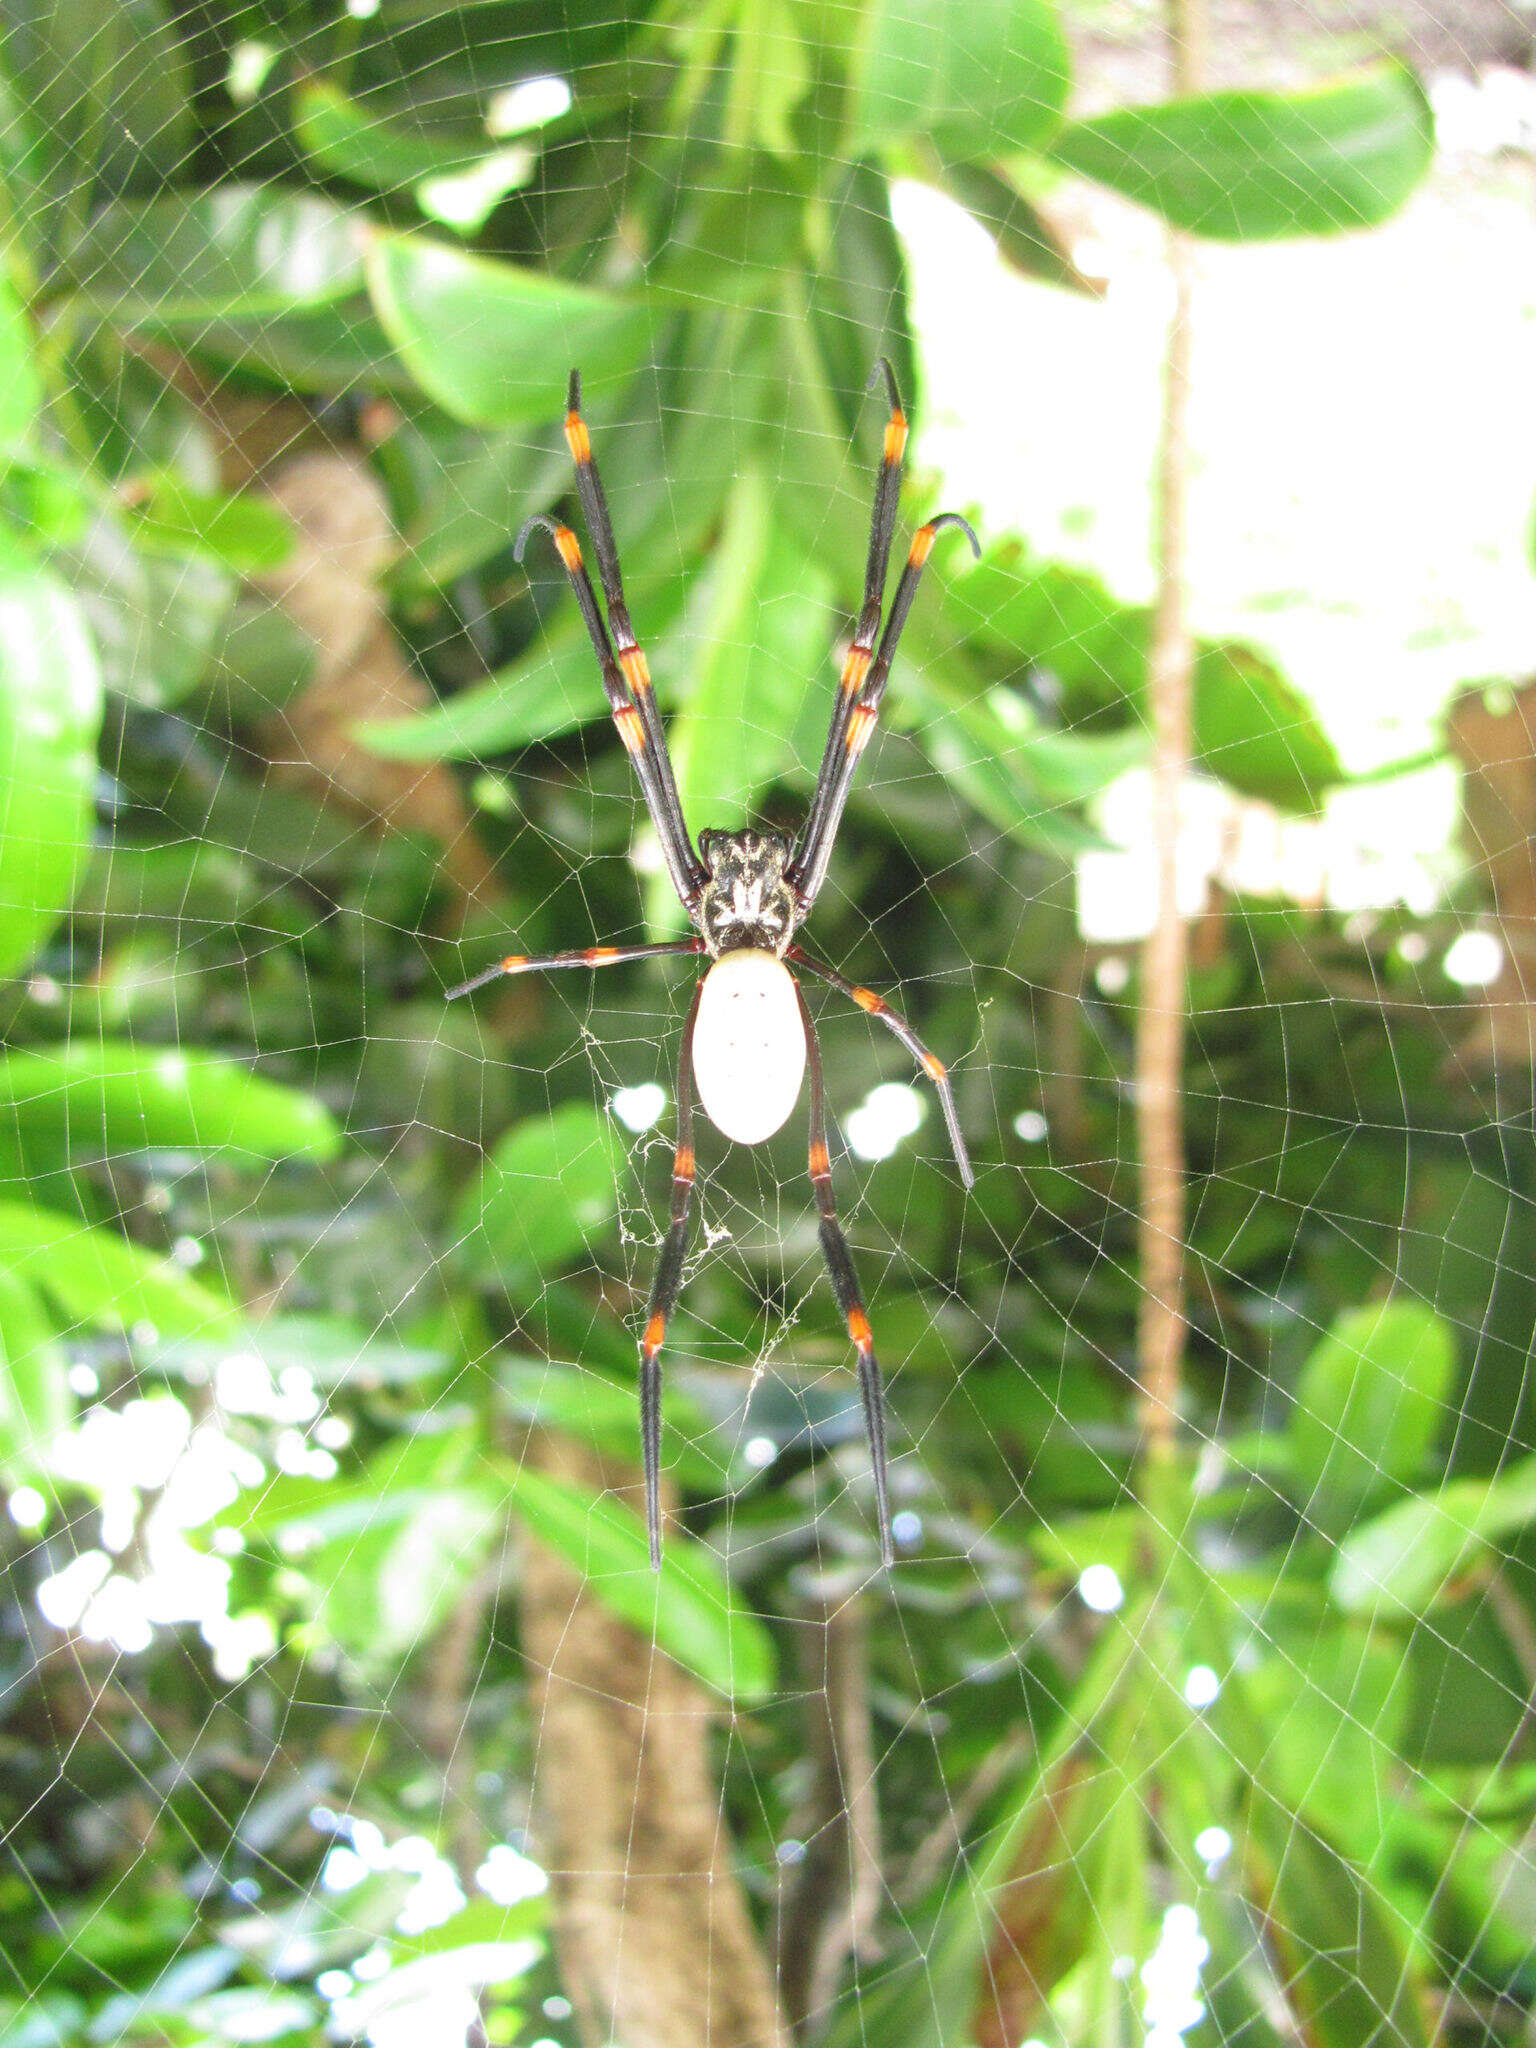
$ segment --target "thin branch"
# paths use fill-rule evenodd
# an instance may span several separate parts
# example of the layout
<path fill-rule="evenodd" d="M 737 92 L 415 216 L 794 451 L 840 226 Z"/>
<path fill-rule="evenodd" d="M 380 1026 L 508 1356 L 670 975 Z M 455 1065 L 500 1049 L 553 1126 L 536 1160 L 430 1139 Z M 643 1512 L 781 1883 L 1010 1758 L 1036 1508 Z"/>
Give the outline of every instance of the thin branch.
<path fill-rule="evenodd" d="M 1175 294 L 1165 356 L 1162 427 L 1157 468 L 1154 537 L 1157 589 L 1149 664 L 1149 690 L 1153 731 L 1153 824 L 1157 885 L 1157 918 L 1143 948 L 1136 1053 L 1138 1142 L 1141 1171 L 1139 1235 L 1142 1290 L 1139 1329 L 1142 1422 L 1148 1460 L 1166 1463 L 1175 1447 L 1186 1326 L 1183 1287 L 1185 1171 L 1181 1082 L 1186 1019 L 1187 933 L 1178 902 L 1179 802 L 1191 752 L 1191 693 L 1194 653 L 1187 604 L 1187 522 L 1193 261 L 1186 236 L 1169 232 L 1167 257 Z M 1198 91 L 1201 0 L 1167 0 L 1167 27 L 1176 95 Z"/>

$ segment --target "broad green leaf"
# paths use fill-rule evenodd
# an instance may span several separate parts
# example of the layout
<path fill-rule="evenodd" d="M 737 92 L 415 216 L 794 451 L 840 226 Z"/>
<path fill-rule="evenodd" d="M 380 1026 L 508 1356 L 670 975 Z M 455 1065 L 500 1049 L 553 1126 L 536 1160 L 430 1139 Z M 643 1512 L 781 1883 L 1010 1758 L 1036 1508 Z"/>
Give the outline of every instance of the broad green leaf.
<path fill-rule="evenodd" d="M 482 1284 L 495 1285 L 514 1295 L 542 1286 L 543 1277 L 569 1263 L 578 1252 L 609 1227 L 617 1213 L 617 1186 L 624 1155 L 609 1119 L 589 1107 L 570 1102 L 549 1116 L 521 1121 L 498 1142 L 477 1181 L 462 1196 L 455 1210 L 455 1226 L 469 1270 Z"/>
<path fill-rule="evenodd" d="M 173 197 L 114 203 L 95 219 L 70 258 L 69 276 L 77 301 L 119 327 L 141 325 L 201 329 L 205 322 L 221 319 L 259 319 L 324 305 L 356 291 L 362 279 L 362 220 L 320 196 L 267 186 L 233 184 Z"/>
<path fill-rule="evenodd" d="M 903 668 L 895 688 L 902 718 L 911 722 L 912 738 L 948 782 L 996 828 L 1021 842 L 1068 857 L 1101 841 L 1079 816 L 1081 804 L 1146 757 L 1148 742 L 1136 728 L 1100 737 L 1053 730 L 1043 724 L 1022 697 L 1004 685 L 980 692 L 959 674 L 951 676 L 942 662 Z"/>
<path fill-rule="evenodd" d="M 64 1046 L 20 1051 L 0 1059 L 0 1107 L 24 1127 L 56 1133 L 94 1158 L 150 1149 L 233 1152 L 251 1160 L 330 1159 L 339 1151 L 340 1137 L 331 1114 L 311 1096 L 256 1075 L 239 1062 L 166 1048 L 80 1038 Z"/>
<path fill-rule="evenodd" d="M 0 563 L 0 974 L 23 967 L 68 908 L 91 846 L 94 830 L 93 791 L 102 703 L 101 670 L 78 603 L 52 575 Z"/>
<path fill-rule="evenodd" d="M 496 1356 L 486 1362 L 509 1412 L 520 1420 L 597 1448 L 609 1457 L 639 1459 L 637 1383 L 610 1380 L 591 1370 L 574 1370 L 545 1359 Z M 674 1390 L 668 1393 L 663 1423 L 669 1438 L 664 1459 L 676 1483 L 706 1493 L 719 1491 L 721 1468 L 693 1448 L 688 1437 L 702 1435 L 709 1425 L 696 1403 Z"/>
<path fill-rule="evenodd" d="M 1193 742 L 1202 766 L 1234 789 L 1299 815 L 1316 814 L 1326 793 L 1346 780 L 1336 749 L 1308 702 L 1272 661 L 1240 642 L 1205 643 L 1197 649 L 1192 708 Z"/>
<path fill-rule="evenodd" d="M 204 678 L 226 626 L 237 588 L 235 575 L 214 560 L 198 555 L 162 556 L 134 545 L 130 521 L 119 513 L 98 513 L 75 542 L 55 555 L 55 568 L 69 579 L 87 619 L 99 654 L 106 689 L 153 708 L 176 702 Z"/>
<path fill-rule="evenodd" d="M 247 1539 L 270 1543 L 311 1586 L 316 1626 L 357 1664 L 370 1671 L 388 1668 L 425 1643 L 481 1566 L 506 1519 L 507 1498 L 504 1483 L 482 1464 L 472 1432 L 461 1429 L 440 1435 L 424 1433 L 394 1439 L 360 1466 L 332 1479 L 280 1475 L 223 1517 Z"/>
<path fill-rule="evenodd" d="M 417 110 L 404 106 L 394 118 L 381 118 L 327 82 L 311 79 L 296 85 L 291 100 L 295 132 L 300 143 L 321 170 L 381 193 L 398 193 L 423 178 L 465 170 L 480 161 L 488 151 L 484 135 L 450 139 L 425 127 Z"/>
<path fill-rule="evenodd" d="M 1433 152 L 1433 119 L 1423 89 L 1405 65 L 1385 61 L 1335 81 L 1288 92 L 1232 91 L 1151 106 L 1124 109 L 1063 127 L 1047 145 L 1053 159 L 1152 208 L 1174 225 L 1214 239 L 1255 240 L 1363 227 L 1382 221 L 1397 210 L 1425 174 Z"/>
<path fill-rule="evenodd" d="M 78 1219 L 16 1202 L 0 1202 L 0 1259 L 10 1272 L 49 1298 L 68 1321 L 89 1327 L 131 1330 L 141 1324 L 163 1336 L 196 1336 L 216 1326 L 234 1327 L 234 1312 L 227 1296 L 192 1278 L 174 1260 L 156 1255 L 102 1227 L 83 1225 Z"/>
<path fill-rule="evenodd" d="M 831 576 L 806 556 L 793 531 L 776 519 L 770 481 L 757 468 L 747 468 L 729 498 L 719 544 L 707 569 L 696 633 L 679 636 L 678 663 L 690 676 L 689 689 L 668 736 L 685 815 L 695 826 L 730 825 L 751 813 L 760 794 L 789 764 L 789 738 L 810 678 L 825 670 L 831 637 Z"/>
<path fill-rule="evenodd" d="M 673 1531 L 669 1533 L 660 1574 L 650 1570 L 647 1534 L 637 1514 L 613 1499 L 596 1496 L 522 1466 L 508 1473 L 514 1504 L 532 1532 L 580 1571 L 585 1588 L 645 1636 L 651 1636 L 679 1664 L 724 1696 L 751 1705 L 770 1696 L 774 1675 L 773 1646 L 762 1621 L 740 1605 L 729 1581 L 706 1550 Z"/>
<path fill-rule="evenodd" d="M 588 634 L 573 605 L 561 610 L 537 650 L 451 697 L 432 710 L 413 717 L 372 721 L 359 728 L 359 736 L 371 750 L 386 758 L 410 760 L 476 760 L 548 739 L 610 716 Z M 674 617 L 685 587 L 679 577 L 664 593 L 653 591 L 643 600 L 649 640 Z"/>
<path fill-rule="evenodd" d="M 14 1271 L 0 1271 L 0 1480 L 11 1486 L 47 1470 L 49 1448 L 57 1433 L 68 1423 L 73 1407 L 67 1383 L 68 1360 L 55 1340 L 53 1324 L 33 1286 Z"/>
<path fill-rule="evenodd" d="M 644 307 L 510 262 L 469 254 L 424 236 L 374 232 L 368 241 L 367 276 L 374 307 L 387 334 L 424 392 L 455 418 L 490 427 L 543 422 L 561 416 L 568 369 L 578 366 L 592 385 L 639 369 L 649 345 L 650 321 Z"/>
<path fill-rule="evenodd" d="M 921 137 L 956 159 L 986 159 L 1041 145 L 1057 126 L 1065 104 L 1070 74 L 1070 57 L 1056 10 L 1047 0 L 969 0 L 961 7 L 948 0 L 874 0 L 855 63 L 852 147 L 862 154 Z"/>
<path fill-rule="evenodd" d="M 1339 1316 L 1304 1365 L 1288 1425 L 1296 1481 L 1314 1496 L 1309 1511 L 1331 1527 L 1349 1519 L 1360 1503 L 1384 1488 L 1413 1482 L 1444 1425 L 1455 1363 L 1455 1347 L 1450 1329 L 1432 1310 L 1406 1297 L 1354 1309 Z"/>
<path fill-rule="evenodd" d="M 1073 260 L 1067 237 L 1029 197 L 1003 175 L 985 165 L 960 163 L 949 166 L 939 177 L 940 188 L 956 198 L 993 237 L 1000 257 L 1013 271 L 1092 297 L 1103 297 L 1104 282 L 1085 277 Z"/>
<path fill-rule="evenodd" d="M 293 526 L 275 504 L 254 492 L 235 495 L 190 490 L 172 476 L 157 477 L 145 494 L 134 502 L 126 516 L 131 539 L 139 550 L 182 558 L 190 555 L 206 558 L 241 575 L 254 576 L 282 565 L 291 554 L 295 540 Z"/>
<path fill-rule="evenodd" d="M 478 230 L 503 197 L 529 183 L 537 163 L 537 153 L 525 143 L 490 146 L 482 133 L 450 137 L 408 123 L 408 108 L 392 119 L 379 118 L 326 82 L 306 81 L 293 92 L 295 130 L 302 147 L 321 171 L 387 195 L 410 191 L 423 211 L 465 233 Z"/>
<path fill-rule="evenodd" d="M 1427 2048 L 1428 2039 L 1416 2005 L 1417 1990 L 1396 1932 L 1398 1917 L 1366 1871 L 1348 1862 L 1310 1819 L 1255 1781 L 1239 1850 L 1245 1894 L 1262 1915 L 1287 2005 L 1297 2019 L 1297 2037 L 1311 2048 L 1360 2048 L 1368 2041 L 1389 2048 Z"/>
<path fill-rule="evenodd" d="M 1340 1546 L 1329 1577 L 1330 1595 L 1347 1612 L 1378 1616 L 1425 1614 L 1439 1600 L 1455 1596 L 1457 1580 L 1536 1519 L 1536 1456 L 1514 1463 L 1495 1479 L 1459 1479 L 1401 1502 L 1351 1533 Z"/>

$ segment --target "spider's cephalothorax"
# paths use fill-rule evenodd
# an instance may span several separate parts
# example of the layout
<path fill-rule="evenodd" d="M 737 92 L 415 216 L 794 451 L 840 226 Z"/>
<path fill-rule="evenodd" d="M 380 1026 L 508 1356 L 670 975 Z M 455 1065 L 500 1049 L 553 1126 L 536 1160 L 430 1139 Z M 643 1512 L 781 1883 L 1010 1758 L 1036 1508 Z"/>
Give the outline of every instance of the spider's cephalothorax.
<path fill-rule="evenodd" d="M 738 948 L 754 948 L 782 958 L 791 942 L 798 919 L 795 893 L 785 878 L 794 845 L 783 835 L 746 830 L 735 832 L 707 829 L 699 834 L 699 850 L 710 871 L 694 917 L 713 957 Z"/>
<path fill-rule="evenodd" d="M 512 955 L 451 993 L 460 995 L 504 973 L 589 966 L 662 955 L 708 954 L 713 964 L 694 990 L 683 1032 L 677 1074 L 677 1129 L 669 1229 L 658 1260 L 640 1351 L 640 1412 L 651 1563 L 660 1567 L 660 1349 L 683 1283 L 694 1178 L 693 1087 L 718 1130 L 741 1143 L 760 1143 L 783 1126 L 810 1072 L 809 1169 L 818 1213 L 820 1242 L 836 1299 L 856 1351 L 884 1563 L 894 1560 L 886 1475 L 884 1403 L 872 1332 L 835 1204 L 816 1031 L 789 962 L 841 991 L 895 1034 L 935 1084 L 964 1184 L 974 1181 L 945 1067 L 878 994 L 851 983 L 801 950 L 795 936 L 821 889 L 859 756 L 874 730 L 897 644 L 936 534 L 944 526 L 960 526 L 979 555 L 974 533 L 956 514 L 942 514 L 917 529 L 888 614 L 883 605 L 908 427 L 890 365 L 880 361 L 891 403 L 874 501 L 862 607 L 843 664 L 824 755 L 805 824 L 794 841 L 774 833 L 705 831 L 696 846 L 688 832 L 646 661 L 625 603 L 611 520 L 581 411 L 579 374 L 571 373 L 565 435 L 606 601 L 606 620 L 572 529 L 540 513 L 526 523 L 515 544 L 519 563 L 530 528 L 541 526 L 552 536 L 597 656 L 614 724 L 632 759 L 670 879 L 696 931 L 691 938 L 621 947 L 601 946 L 536 958 Z"/>

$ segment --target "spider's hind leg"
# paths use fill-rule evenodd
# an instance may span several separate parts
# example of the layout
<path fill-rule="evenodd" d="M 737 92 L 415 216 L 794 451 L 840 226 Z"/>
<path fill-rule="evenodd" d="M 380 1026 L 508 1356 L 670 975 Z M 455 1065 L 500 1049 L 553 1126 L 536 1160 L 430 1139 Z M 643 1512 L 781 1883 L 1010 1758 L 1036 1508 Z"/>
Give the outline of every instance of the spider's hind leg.
<path fill-rule="evenodd" d="M 885 1407 L 881 1374 L 870 1326 L 847 1240 L 837 1215 L 826 1132 L 823 1076 L 816 1031 L 798 984 L 796 991 L 806 1032 L 810 1086 L 809 1170 L 818 1209 L 820 1244 L 836 1300 L 858 1355 L 858 1378 L 871 1463 L 882 1563 L 888 1568 L 895 1563 L 888 1488 Z"/>
<path fill-rule="evenodd" d="M 652 1570 L 661 1569 L 660 1449 L 661 1425 L 661 1371 L 659 1358 L 668 1322 L 680 1296 L 689 1237 L 695 1170 L 692 1107 L 692 1063 L 693 1043 L 703 984 L 696 983 L 682 1034 L 677 1073 L 677 1127 L 669 1227 L 655 1271 L 640 1352 L 639 1397 L 646 1517 Z"/>

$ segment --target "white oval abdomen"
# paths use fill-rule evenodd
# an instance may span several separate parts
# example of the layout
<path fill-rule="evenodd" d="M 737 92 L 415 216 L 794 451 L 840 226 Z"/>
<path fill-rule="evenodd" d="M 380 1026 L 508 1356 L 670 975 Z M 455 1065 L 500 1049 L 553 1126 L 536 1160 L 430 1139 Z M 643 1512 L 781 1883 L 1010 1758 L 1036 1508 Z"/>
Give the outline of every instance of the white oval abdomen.
<path fill-rule="evenodd" d="M 693 1043 L 694 1074 L 701 1105 L 716 1128 L 731 1141 L 746 1144 L 762 1142 L 781 1128 L 795 1106 L 802 1085 L 807 1055 L 805 1032 L 793 979 L 783 963 L 768 951 L 744 948 L 722 953 L 704 978 Z"/>

